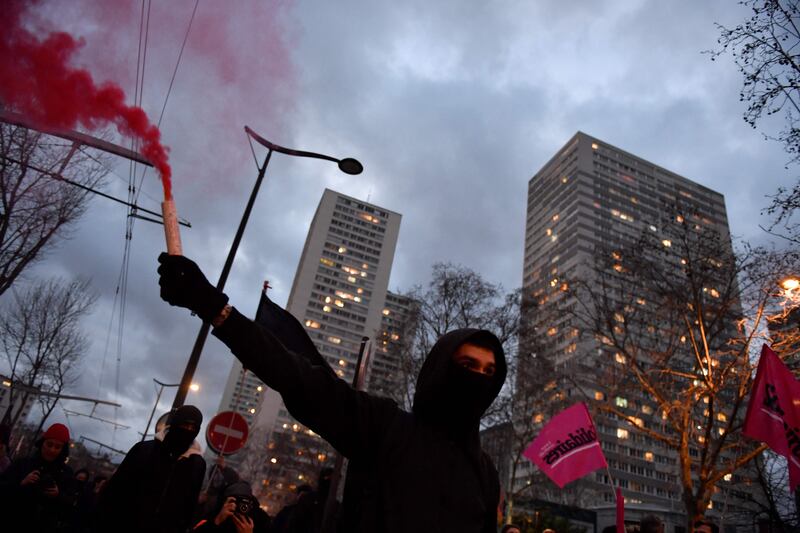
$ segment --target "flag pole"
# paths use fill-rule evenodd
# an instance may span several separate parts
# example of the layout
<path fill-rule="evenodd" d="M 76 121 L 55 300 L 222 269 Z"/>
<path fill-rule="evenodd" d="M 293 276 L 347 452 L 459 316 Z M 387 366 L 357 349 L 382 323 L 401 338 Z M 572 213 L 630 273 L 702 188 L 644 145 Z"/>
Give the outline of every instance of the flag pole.
<path fill-rule="evenodd" d="M 622 494 L 621 489 L 616 483 L 614 478 L 611 473 L 608 464 L 606 464 L 606 471 L 615 496 L 616 508 L 616 527 L 617 533 L 625 533 L 624 512 L 624 498 Z"/>

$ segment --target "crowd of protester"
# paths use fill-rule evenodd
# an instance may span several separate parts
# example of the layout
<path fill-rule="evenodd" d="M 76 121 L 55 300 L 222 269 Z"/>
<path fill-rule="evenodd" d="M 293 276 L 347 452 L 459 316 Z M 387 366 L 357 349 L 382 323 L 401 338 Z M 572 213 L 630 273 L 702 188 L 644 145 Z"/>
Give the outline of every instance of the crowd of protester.
<path fill-rule="evenodd" d="M 324 469 L 315 488 L 307 485 L 298 489 L 296 499 L 280 511 L 274 520 L 260 507 L 247 480 L 240 479 L 236 471 L 225 466 L 221 457 L 208 471 L 196 439 L 202 422 L 201 412 L 193 406 L 184 406 L 173 412 L 167 427 L 155 435 L 154 439 L 137 443 L 131 448 L 110 478 L 100 473 L 94 475 L 86 468 L 73 469 L 69 463 L 70 436 L 68 427 L 59 423 L 50 425 L 34 443 L 30 454 L 12 458 L 9 450 L 10 432 L 6 426 L 0 426 L 0 513 L 3 532 L 48 533 L 142 532 L 171 533 L 199 532 L 258 533 L 311 533 L 320 531 L 332 471 Z"/>

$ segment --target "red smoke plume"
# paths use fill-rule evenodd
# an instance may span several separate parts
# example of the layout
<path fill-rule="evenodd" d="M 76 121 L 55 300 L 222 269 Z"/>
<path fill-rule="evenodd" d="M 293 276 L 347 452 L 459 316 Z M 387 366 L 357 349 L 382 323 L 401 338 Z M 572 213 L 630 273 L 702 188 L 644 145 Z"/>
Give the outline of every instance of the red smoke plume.
<path fill-rule="evenodd" d="M 0 104 L 25 114 L 45 127 L 67 129 L 75 128 L 78 124 L 90 130 L 112 122 L 121 134 L 139 138 L 142 142 L 141 153 L 154 164 L 162 178 L 165 200 L 171 199 L 171 171 L 168 161 L 168 149 L 160 143 L 160 132 L 140 107 L 125 105 L 125 94 L 119 86 L 110 82 L 97 85 L 88 71 L 71 67 L 69 63 L 73 55 L 84 43 L 63 32 L 52 32 L 41 40 L 23 27 L 23 19 L 30 4 L 24 0 L 3 0 L 3 6 L 0 13 Z"/>

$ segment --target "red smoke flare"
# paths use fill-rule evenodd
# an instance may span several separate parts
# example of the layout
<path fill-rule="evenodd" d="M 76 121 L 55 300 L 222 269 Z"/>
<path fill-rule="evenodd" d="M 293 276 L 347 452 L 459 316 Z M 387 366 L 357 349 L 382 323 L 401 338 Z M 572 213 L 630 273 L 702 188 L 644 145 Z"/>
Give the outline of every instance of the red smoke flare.
<path fill-rule="evenodd" d="M 125 92 L 117 85 L 108 81 L 97 86 L 88 71 L 71 67 L 68 63 L 73 55 L 84 43 L 63 32 L 52 32 L 41 40 L 22 26 L 22 20 L 30 3 L 23 0 L 4 0 L 0 14 L 0 105 L 19 111 L 46 127 L 64 129 L 74 129 L 78 124 L 90 130 L 112 122 L 121 134 L 139 138 L 143 142 L 141 153 L 154 164 L 162 178 L 165 200 L 172 198 L 168 149 L 160 143 L 160 132 L 140 107 L 125 105 Z"/>

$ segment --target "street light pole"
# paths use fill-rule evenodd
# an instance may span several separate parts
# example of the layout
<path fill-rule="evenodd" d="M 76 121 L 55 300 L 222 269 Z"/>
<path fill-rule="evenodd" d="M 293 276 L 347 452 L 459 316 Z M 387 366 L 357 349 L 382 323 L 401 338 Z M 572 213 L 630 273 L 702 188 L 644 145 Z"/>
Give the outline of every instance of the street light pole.
<path fill-rule="evenodd" d="M 363 167 L 360 162 L 352 158 L 337 159 L 333 157 L 317 153 L 290 149 L 274 144 L 260 136 L 247 126 L 245 126 L 245 131 L 248 136 L 268 149 L 263 165 L 259 169 L 258 175 L 224 265 L 216 286 L 219 291 L 223 291 L 226 282 L 258 192 L 262 182 L 273 151 L 293 156 L 314 158 L 337 162 L 339 167 L 343 172 L 354 175 L 363 172 Z M 211 326 L 210 322 L 203 322 L 198 334 L 173 403 L 172 410 L 176 409 L 184 404 L 190 385 Z"/>
<path fill-rule="evenodd" d="M 149 430 L 150 425 L 154 416 L 156 410 L 162 393 L 165 387 L 177 387 L 181 384 L 169 384 L 163 383 L 153 377 L 153 381 L 160 386 L 158 391 L 156 400 L 153 408 L 150 415 L 145 429 L 142 435 L 141 441 L 144 441 Z"/>

